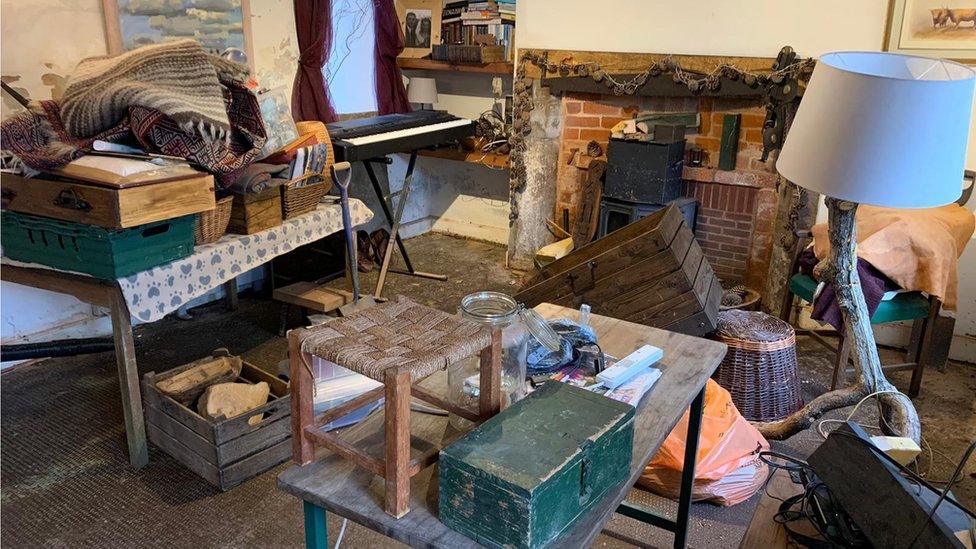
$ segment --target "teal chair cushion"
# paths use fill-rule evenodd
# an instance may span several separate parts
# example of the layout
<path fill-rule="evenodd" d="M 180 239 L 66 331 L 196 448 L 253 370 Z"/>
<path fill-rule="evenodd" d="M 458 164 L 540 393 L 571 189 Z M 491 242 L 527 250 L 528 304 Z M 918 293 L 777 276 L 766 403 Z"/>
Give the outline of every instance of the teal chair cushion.
<path fill-rule="evenodd" d="M 893 322 L 926 318 L 929 312 L 929 301 L 921 292 L 904 292 L 898 294 L 890 300 L 882 301 L 871 319 L 871 324 L 881 324 Z M 811 303 L 818 284 L 812 277 L 802 274 L 795 274 L 790 280 L 790 289 L 792 293 L 804 300 Z"/>

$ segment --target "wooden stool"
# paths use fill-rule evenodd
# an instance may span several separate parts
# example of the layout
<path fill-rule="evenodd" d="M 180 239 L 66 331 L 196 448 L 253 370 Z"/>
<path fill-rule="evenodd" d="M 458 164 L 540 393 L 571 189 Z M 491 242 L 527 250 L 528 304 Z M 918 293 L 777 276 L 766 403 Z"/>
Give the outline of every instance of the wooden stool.
<path fill-rule="evenodd" d="M 483 421 L 501 410 L 501 332 L 472 321 L 418 304 L 401 296 L 396 299 L 313 328 L 293 330 L 288 333 L 292 400 L 293 458 L 300 465 L 314 460 L 314 446 L 320 445 L 384 478 L 386 487 L 385 510 L 398 519 L 409 511 L 409 479 L 435 461 L 440 449 L 434 449 L 415 459 L 410 459 L 410 401 L 411 395 L 472 421 Z M 312 388 L 314 384 L 307 355 L 317 356 L 384 383 L 384 387 L 379 387 L 315 417 L 312 405 Z M 479 352 L 481 364 L 479 414 L 452 406 L 443 399 L 413 384 L 457 361 Z M 320 427 L 385 396 L 385 460 L 377 459 Z"/>

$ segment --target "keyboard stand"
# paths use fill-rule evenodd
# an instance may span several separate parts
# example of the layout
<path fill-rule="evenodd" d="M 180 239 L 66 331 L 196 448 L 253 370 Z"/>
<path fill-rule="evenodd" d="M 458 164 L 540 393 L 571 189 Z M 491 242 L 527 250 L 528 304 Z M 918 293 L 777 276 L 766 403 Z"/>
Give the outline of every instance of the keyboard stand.
<path fill-rule="evenodd" d="M 374 295 L 376 299 L 381 299 L 387 273 L 391 272 L 442 281 L 446 281 L 448 276 L 414 270 L 407 251 L 399 234 L 402 216 L 409 195 L 412 178 L 418 152 L 414 150 L 410 154 L 408 165 L 401 190 L 395 216 L 391 214 L 390 208 L 371 164 L 378 163 L 390 164 L 391 160 L 386 157 L 365 160 L 363 163 L 382 210 L 391 228 L 388 243 L 383 255 L 382 265 L 380 270 Z M 407 270 L 389 269 L 393 253 L 394 241 L 399 249 Z M 392 189 L 390 198 L 392 202 Z"/>

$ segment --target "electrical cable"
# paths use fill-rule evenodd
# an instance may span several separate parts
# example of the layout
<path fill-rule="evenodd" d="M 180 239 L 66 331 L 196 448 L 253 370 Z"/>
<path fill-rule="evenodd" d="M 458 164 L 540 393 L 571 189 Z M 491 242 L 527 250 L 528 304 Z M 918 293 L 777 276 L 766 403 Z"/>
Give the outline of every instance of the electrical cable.
<path fill-rule="evenodd" d="M 927 518 L 911 541 L 909 547 L 913 546 L 928 524 L 934 516 L 942 502 L 948 499 L 948 494 L 952 486 L 959 478 L 965 465 L 976 448 L 976 440 L 974 440 L 967 449 L 942 493 L 929 512 Z M 968 511 L 960 505 L 955 504 L 966 513 Z M 971 517 L 976 519 L 976 515 L 974 515 L 970 512 Z"/>
<path fill-rule="evenodd" d="M 348 523 L 348 519 L 344 518 L 342 524 L 333 549 L 340 549 L 341 543 Z"/>

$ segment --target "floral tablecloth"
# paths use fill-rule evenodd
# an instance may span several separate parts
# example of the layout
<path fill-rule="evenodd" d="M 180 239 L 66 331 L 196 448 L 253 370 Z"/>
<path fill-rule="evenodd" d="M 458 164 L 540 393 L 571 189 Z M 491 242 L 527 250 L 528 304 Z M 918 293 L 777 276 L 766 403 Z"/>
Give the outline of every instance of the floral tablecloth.
<path fill-rule="evenodd" d="M 285 221 L 282 225 L 251 235 L 226 235 L 216 242 L 196 247 L 192 255 L 117 280 L 132 316 L 143 322 L 159 320 L 185 303 L 204 294 L 241 274 L 293 249 L 342 230 L 341 208 L 338 203 L 323 203 L 313 212 Z M 350 209 L 353 226 L 359 226 L 370 221 L 374 215 L 360 200 L 350 199 Z M 22 263 L 3 257 L 2 264 L 18 265 L 57 270 L 43 265 Z"/>

